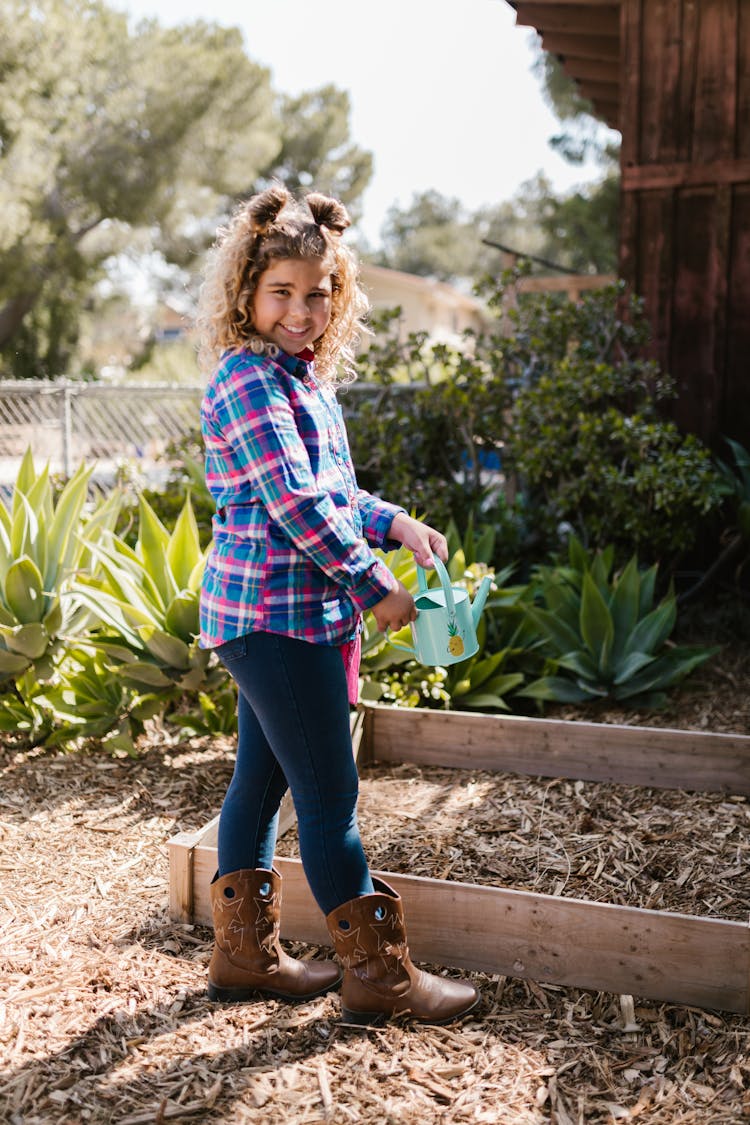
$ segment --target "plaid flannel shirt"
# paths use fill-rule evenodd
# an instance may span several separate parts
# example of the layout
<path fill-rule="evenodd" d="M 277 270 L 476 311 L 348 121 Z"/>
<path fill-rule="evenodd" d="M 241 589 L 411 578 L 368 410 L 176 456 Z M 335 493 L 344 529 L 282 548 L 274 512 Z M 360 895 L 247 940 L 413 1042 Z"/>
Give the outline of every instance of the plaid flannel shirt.
<path fill-rule="evenodd" d="M 392 518 L 403 509 L 376 498 L 357 486 L 340 406 L 331 387 L 316 380 L 311 362 L 281 352 L 276 359 L 244 351 L 225 354 L 207 387 L 201 407 L 201 424 L 206 453 L 206 482 L 216 504 L 213 545 L 206 562 L 201 593 L 201 646 L 208 649 L 254 630 L 294 636 L 315 643 L 341 645 L 356 636 L 360 613 L 382 599 L 397 583 L 369 546 L 385 546 Z"/>

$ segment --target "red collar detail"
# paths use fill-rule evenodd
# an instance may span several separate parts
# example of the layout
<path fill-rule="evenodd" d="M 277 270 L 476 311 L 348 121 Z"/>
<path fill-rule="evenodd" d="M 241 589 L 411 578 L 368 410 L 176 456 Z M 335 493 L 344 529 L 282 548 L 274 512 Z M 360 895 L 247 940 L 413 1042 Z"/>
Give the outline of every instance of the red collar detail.
<path fill-rule="evenodd" d="M 300 352 L 296 354 L 296 358 L 297 358 L 307 363 L 313 362 L 315 354 L 311 348 L 307 347 Z"/>

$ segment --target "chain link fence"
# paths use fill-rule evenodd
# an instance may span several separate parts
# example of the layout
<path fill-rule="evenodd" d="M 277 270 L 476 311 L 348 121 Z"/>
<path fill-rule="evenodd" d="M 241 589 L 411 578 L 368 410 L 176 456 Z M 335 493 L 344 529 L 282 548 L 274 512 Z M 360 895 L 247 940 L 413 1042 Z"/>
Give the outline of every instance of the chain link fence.
<path fill-rule="evenodd" d="M 51 472 L 70 476 L 82 461 L 88 464 L 95 463 L 94 481 L 103 488 L 112 484 L 125 463 L 129 463 L 154 486 L 164 481 L 171 469 L 167 453 L 170 443 L 197 432 L 202 388 L 197 386 L 183 387 L 168 385 L 108 385 L 67 381 L 45 382 L 41 381 L 15 382 L 2 381 L 0 385 L 0 484 L 6 488 L 14 482 L 24 453 L 30 446 L 37 465 L 49 462 Z"/>

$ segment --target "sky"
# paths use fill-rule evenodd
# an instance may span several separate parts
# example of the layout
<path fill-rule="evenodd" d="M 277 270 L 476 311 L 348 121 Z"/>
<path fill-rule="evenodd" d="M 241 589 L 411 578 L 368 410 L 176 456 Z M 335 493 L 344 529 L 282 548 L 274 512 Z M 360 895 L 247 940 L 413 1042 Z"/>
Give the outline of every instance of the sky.
<path fill-rule="evenodd" d="M 273 89 L 293 95 L 331 82 L 351 94 L 351 140 L 374 154 L 374 175 L 364 198 L 361 231 L 374 247 L 390 205 L 408 206 L 415 193 L 432 190 L 458 200 L 468 211 L 509 199 L 541 169 L 560 192 L 598 176 L 594 165 L 570 166 L 548 146 L 560 124 L 544 102 L 539 79 L 532 72 L 534 31 L 515 26 L 515 13 L 504 0 L 385 0 L 364 4 L 348 0 L 126 0 L 113 4 L 135 18 L 152 17 L 168 25 L 200 19 L 242 28 L 248 56 L 270 69 Z"/>

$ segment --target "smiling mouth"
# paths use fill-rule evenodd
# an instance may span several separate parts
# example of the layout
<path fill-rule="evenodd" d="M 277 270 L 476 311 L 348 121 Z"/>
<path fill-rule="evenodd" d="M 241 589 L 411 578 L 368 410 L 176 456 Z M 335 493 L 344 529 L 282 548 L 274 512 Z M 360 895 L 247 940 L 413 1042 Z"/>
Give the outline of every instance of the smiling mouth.
<path fill-rule="evenodd" d="M 283 331 L 292 336 L 302 336 L 306 334 L 310 329 L 306 327 L 302 328 L 296 328 L 288 325 L 280 324 Z"/>

